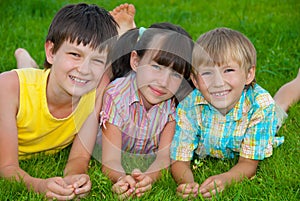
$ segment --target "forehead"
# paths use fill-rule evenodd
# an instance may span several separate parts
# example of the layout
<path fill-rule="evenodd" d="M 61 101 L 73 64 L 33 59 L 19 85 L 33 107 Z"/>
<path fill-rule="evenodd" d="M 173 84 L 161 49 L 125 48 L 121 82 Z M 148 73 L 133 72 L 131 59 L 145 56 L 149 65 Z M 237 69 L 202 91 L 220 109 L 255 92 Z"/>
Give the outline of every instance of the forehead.
<path fill-rule="evenodd" d="M 204 62 L 197 66 L 197 68 L 218 68 L 216 67 L 221 68 L 230 67 L 235 68 L 240 67 L 240 66 L 239 62 L 238 62 L 234 60 L 231 59 L 227 61 L 210 61 Z"/>
<path fill-rule="evenodd" d="M 85 45 L 82 43 L 72 42 L 66 41 L 62 44 L 61 48 L 68 49 L 76 51 L 80 51 L 87 52 L 94 54 L 100 55 L 107 56 L 108 50 L 108 48 L 100 49 L 101 48 L 95 49 L 91 46 L 89 44 Z"/>

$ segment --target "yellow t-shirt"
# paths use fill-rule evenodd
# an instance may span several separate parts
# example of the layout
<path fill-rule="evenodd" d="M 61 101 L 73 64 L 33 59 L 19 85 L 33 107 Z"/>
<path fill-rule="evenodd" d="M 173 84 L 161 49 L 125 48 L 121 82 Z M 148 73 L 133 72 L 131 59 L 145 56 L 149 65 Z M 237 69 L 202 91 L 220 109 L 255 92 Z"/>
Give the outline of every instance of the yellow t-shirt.
<path fill-rule="evenodd" d="M 21 159 L 26 158 L 37 152 L 54 153 L 62 149 L 71 144 L 75 136 L 78 132 L 89 115 L 93 110 L 95 105 L 95 99 L 96 89 L 81 97 L 76 109 L 66 118 L 58 119 L 52 116 L 48 109 L 46 97 L 46 92 L 47 80 L 50 70 L 51 69 L 45 70 L 29 68 L 24 69 L 16 69 L 19 79 L 20 85 L 19 108 L 17 116 L 17 120 L 19 157 Z"/>

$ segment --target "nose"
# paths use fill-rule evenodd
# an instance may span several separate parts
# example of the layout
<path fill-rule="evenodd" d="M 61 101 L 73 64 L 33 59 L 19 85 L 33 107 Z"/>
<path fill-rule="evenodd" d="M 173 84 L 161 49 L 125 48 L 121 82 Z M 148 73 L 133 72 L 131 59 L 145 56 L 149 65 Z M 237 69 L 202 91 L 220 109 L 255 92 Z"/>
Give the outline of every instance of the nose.
<path fill-rule="evenodd" d="M 80 72 L 82 74 L 88 74 L 89 72 L 89 61 L 87 60 L 83 60 L 79 65 L 77 69 L 79 73 Z"/>
<path fill-rule="evenodd" d="M 216 70 L 216 73 L 214 75 L 213 80 L 215 87 L 222 87 L 224 84 L 224 80 L 222 74 L 218 71 L 220 70 Z"/>
<path fill-rule="evenodd" d="M 161 87 L 167 87 L 169 82 L 170 77 L 170 73 L 169 71 L 165 69 L 161 74 L 158 79 L 159 79 L 159 83 Z"/>

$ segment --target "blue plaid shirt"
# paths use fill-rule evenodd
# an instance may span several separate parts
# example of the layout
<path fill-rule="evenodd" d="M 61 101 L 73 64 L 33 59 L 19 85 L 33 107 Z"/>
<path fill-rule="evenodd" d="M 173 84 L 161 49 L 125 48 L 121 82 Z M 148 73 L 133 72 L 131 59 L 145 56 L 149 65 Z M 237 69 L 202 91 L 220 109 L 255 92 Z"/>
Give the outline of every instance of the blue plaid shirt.
<path fill-rule="evenodd" d="M 273 147 L 283 143 L 284 137 L 274 137 L 277 131 L 278 119 L 276 112 L 276 106 L 274 101 L 270 94 L 256 83 L 254 87 L 244 90 L 239 101 L 231 111 L 224 116 L 204 99 L 203 95 L 196 89 L 187 96 L 184 100 L 180 102 L 177 108 L 176 122 L 177 122 L 175 134 L 171 146 L 171 157 L 173 160 L 188 161 L 192 159 L 194 152 L 198 157 L 203 158 L 208 155 L 213 157 L 222 158 L 232 158 L 237 154 L 243 157 L 256 160 L 261 160 L 272 155 Z"/>

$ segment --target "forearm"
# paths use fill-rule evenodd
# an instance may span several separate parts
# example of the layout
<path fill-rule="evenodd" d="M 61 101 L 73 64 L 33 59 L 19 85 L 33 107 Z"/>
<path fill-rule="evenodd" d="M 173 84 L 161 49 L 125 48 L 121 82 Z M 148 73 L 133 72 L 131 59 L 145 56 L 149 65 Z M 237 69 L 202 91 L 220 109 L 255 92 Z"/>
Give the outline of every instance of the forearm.
<path fill-rule="evenodd" d="M 161 175 L 161 170 L 164 169 L 168 168 L 170 165 L 171 160 L 170 157 L 170 145 L 171 145 L 175 130 L 176 122 L 174 121 L 169 121 L 165 126 L 160 136 L 159 148 L 157 152 L 156 153 L 156 158 L 152 164 L 150 166 L 145 173 L 150 177 L 154 183 Z"/>
<path fill-rule="evenodd" d="M 259 161 L 250 159 L 245 159 L 247 158 L 240 157 L 238 163 L 234 166 L 227 172 L 225 174 L 229 175 L 227 181 L 229 185 L 232 181 L 240 182 L 245 178 L 249 178 L 253 177 L 256 173 L 257 168 Z"/>
<path fill-rule="evenodd" d="M 89 162 L 90 158 L 84 157 L 76 157 L 78 158 L 69 159 L 64 170 L 64 176 L 80 174 L 86 174 L 88 170 L 89 164 Z"/>
<path fill-rule="evenodd" d="M 97 119 L 93 117 L 95 116 L 91 113 L 88 118 L 85 122 L 76 136 L 73 142 L 70 152 L 69 156 L 68 161 L 65 168 L 64 173 L 65 176 L 78 174 L 82 174 L 87 173 L 88 169 L 89 163 L 96 139 L 97 132 L 98 126 Z"/>
<path fill-rule="evenodd" d="M 164 169 L 168 168 L 170 165 L 170 160 L 169 156 L 164 157 L 160 157 L 158 156 L 155 160 L 150 166 L 145 173 L 145 174 L 149 176 L 153 181 L 154 182 L 158 179 L 160 178 L 161 174 L 161 170 Z"/>
<path fill-rule="evenodd" d="M 145 173 L 147 175 L 152 179 L 152 182 L 154 182 L 160 178 L 161 176 L 161 169 L 162 169 L 164 168 L 160 168 L 156 165 L 158 164 L 152 164 L 149 168 Z"/>
<path fill-rule="evenodd" d="M 126 175 L 126 173 L 122 166 L 122 165 L 115 161 L 110 161 L 103 164 L 102 165 L 102 171 L 105 175 L 109 177 L 110 180 L 114 183 L 116 183 L 121 177 Z"/>
<path fill-rule="evenodd" d="M 106 129 L 102 128 L 102 172 L 109 177 L 112 182 L 116 183 L 121 176 L 125 176 L 126 174 L 124 168 L 123 170 L 121 159 L 122 161 L 122 134 L 119 128 L 116 126 L 107 122 L 106 123 Z"/>
<path fill-rule="evenodd" d="M 39 183 L 42 179 L 31 177 L 28 173 L 23 170 L 17 165 L 7 165 L 9 166 L 1 167 L 0 169 L 0 173 L 1 177 L 8 179 L 12 179 L 17 181 L 20 182 L 24 182 L 28 190 L 32 189 L 36 192 L 39 192 Z"/>
<path fill-rule="evenodd" d="M 186 161 L 173 161 L 172 165 L 171 166 L 171 171 L 174 179 L 178 184 L 189 183 L 193 183 L 194 181 L 193 173 L 192 172 L 190 166 L 190 161 L 184 162 Z"/>

